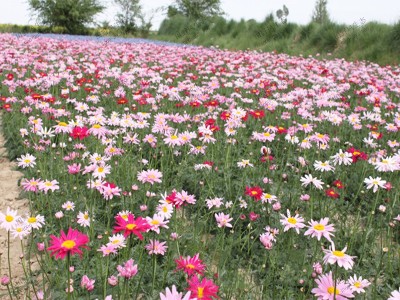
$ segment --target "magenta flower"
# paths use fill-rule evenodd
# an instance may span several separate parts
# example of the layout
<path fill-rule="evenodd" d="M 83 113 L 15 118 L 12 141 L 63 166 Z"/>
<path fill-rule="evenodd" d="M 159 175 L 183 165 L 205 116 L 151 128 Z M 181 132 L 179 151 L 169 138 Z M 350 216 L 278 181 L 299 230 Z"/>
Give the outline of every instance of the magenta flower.
<path fill-rule="evenodd" d="M 81 257 L 83 256 L 83 251 L 79 248 L 84 248 L 89 249 L 86 245 L 89 241 L 88 236 L 76 230 L 69 228 L 66 235 L 62 229 L 60 232 L 61 236 L 57 237 L 53 235 L 50 235 L 51 240 L 50 245 L 47 250 L 51 252 L 50 255 L 55 257 L 57 259 L 59 258 L 64 259 L 68 254 L 72 255 L 77 254 Z"/>

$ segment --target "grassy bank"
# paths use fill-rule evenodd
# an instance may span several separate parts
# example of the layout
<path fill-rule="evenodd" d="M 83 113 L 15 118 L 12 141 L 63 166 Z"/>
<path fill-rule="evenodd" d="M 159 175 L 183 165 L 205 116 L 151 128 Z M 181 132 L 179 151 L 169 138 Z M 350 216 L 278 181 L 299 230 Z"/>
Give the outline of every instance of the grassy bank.
<path fill-rule="evenodd" d="M 334 57 L 345 58 L 349 60 L 366 60 L 378 63 L 382 65 L 400 63 L 400 22 L 394 25 L 387 25 L 374 22 L 354 24 L 350 26 L 331 23 L 323 24 L 311 23 L 307 25 L 299 25 L 292 23 L 280 24 L 272 16 L 268 16 L 263 22 L 257 22 L 253 20 L 237 22 L 233 20 L 228 21 L 223 18 L 195 21 L 178 15 L 163 21 L 157 35 L 151 36 L 153 38 L 163 40 L 207 46 L 218 46 L 222 48 L 241 50 L 251 49 L 282 52 L 294 55 L 313 55 L 320 53 L 322 57 L 329 53 Z"/>

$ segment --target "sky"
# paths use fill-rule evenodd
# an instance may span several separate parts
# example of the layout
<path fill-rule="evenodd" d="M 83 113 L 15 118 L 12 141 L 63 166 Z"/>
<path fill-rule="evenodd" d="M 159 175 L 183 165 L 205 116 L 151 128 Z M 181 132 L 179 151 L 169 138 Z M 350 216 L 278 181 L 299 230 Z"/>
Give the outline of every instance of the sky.
<path fill-rule="evenodd" d="M 333 21 L 350 25 L 361 26 L 365 22 L 376 21 L 388 24 L 392 24 L 400 20 L 400 0 L 328 0 L 328 7 L 329 15 Z M 242 18 L 246 20 L 251 19 L 262 21 L 268 14 L 273 13 L 284 5 L 288 6 L 289 12 L 288 21 L 300 24 L 306 24 L 310 21 L 316 0 L 221 0 L 222 8 L 225 13 L 225 18 L 239 20 Z M 0 23 L 21 24 L 35 24 L 36 20 L 32 17 L 27 0 L 0 0 Z M 157 30 L 165 15 L 162 9 L 174 2 L 173 0 L 141 0 L 143 10 L 148 18 L 152 17 L 153 30 Z M 104 21 L 108 21 L 113 25 L 117 11 L 111 0 L 101 0 L 107 7 L 106 11 L 96 17 L 98 22 Z"/>

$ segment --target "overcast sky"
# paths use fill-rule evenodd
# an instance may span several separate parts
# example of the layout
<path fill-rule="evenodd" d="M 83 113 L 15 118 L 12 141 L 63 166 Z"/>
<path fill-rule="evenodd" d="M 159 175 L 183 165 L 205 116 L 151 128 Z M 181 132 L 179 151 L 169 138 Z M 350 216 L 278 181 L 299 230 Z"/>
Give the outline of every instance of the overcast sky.
<path fill-rule="evenodd" d="M 392 24 L 400 20 L 400 0 L 328 0 L 328 9 L 331 19 L 339 23 L 353 24 L 362 25 L 362 18 L 365 22 L 374 21 L 378 21 L 383 23 Z M 316 0 L 222 0 L 222 8 L 227 18 L 232 18 L 238 20 L 242 18 L 247 19 L 255 19 L 259 21 L 263 20 L 269 13 L 274 12 L 285 4 L 289 10 L 288 21 L 302 24 L 306 24 L 310 21 Z M 35 20 L 31 16 L 27 0 L 0 0 L 0 23 L 23 24 L 35 24 Z M 166 7 L 175 1 L 172 0 L 140 0 L 144 10 L 148 16 L 153 16 L 153 29 L 158 29 L 159 25 L 165 16 L 159 8 Z M 107 10 L 96 18 L 99 22 L 106 20 L 112 24 L 114 20 L 116 12 L 115 5 L 111 5 L 113 0 L 102 0 L 105 5 L 109 4 Z"/>

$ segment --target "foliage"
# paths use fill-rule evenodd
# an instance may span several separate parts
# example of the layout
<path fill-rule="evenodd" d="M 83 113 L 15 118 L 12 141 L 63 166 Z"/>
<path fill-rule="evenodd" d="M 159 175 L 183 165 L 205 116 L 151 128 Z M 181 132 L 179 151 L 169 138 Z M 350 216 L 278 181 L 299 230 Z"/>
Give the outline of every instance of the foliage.
<path fill-rule="evenodd" d="M 197 19 L 219 15 L 221 14 L 221 10 L 220 6 L 221 6 L 220 0 L 176 0 L 175 4 L 177 11 L 187 17 Z"/>
<path fill-rule="evenodd" d="M 120 11 L 116 16 L 116 20 L 117 24 L 123 31 L 127 33 L 132 32 L 130 33 L 137 31 L 138 27 L 139 27 L 138 22 L 141 19 L 142 15 L 140 3 L 139 4 L 140 0 L 114 0 L 115 4 L 119 7 Z"/>
<path fill-rule="evenodd" d="M 330 22 L 329 16 L 327 8 L 327 0 L 317 0 L 314 10 L 312 18 L 312 21 L 317 23 L 322 24 Z"/>
<path fill-rule="evenodd" d="M 41 24 L 51 26 L 57 26 L 65 28 L 68 33 L 81 33 L 85 32 L 85 25 L 93 23 L 95 15 L 99 13 L 104 9 L 99 0 L 29 0 L 29 5 Z"/>

